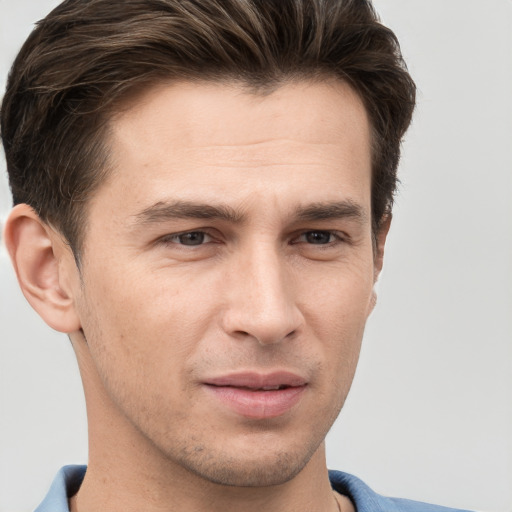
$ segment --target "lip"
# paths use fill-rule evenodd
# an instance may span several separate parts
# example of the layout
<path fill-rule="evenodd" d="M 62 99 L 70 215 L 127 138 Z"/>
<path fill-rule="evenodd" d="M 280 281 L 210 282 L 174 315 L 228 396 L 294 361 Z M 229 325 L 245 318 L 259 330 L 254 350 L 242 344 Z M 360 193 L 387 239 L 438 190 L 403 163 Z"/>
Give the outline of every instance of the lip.
<path fill-rule="evenodd" d="M 212 396 L 221 404 L 239 415 L 253 419 L 266 419 L 273 418 L 283 415 L 299 402 L 307 386 L 307 380 L 296 374 L 285 371 L 279 371 L 265 374 L 254 372 L 235 373 L 208 379 L 204 382 L 204 386 L 208 393 Z"/>

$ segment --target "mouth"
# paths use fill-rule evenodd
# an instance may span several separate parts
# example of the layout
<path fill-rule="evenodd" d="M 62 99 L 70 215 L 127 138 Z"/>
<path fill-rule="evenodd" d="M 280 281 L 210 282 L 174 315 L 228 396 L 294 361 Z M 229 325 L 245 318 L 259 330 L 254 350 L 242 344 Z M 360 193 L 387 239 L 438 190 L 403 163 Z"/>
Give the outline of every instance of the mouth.
<path fill-rule="evenodd" d="M 276 372 L 269 374 L 261 374 L 260 373 L 239 373 L 208 379 L 204 385 L 209 394 L 214 397 L 218 405 L 246 418 L 257 419 L 268 419 L 284 415 L 292 409 L 300 400 L 308 385 L 305 379 L 295 374 L 288 372 Z"/>
<path fill-rule="evenodd" d="M 245 389 L 251 391 L 272 391 L 284 389 L 294 386 L 282 385 L 278 385 L 280 386 L 266 386 L 260 387 L 240 386 L 216 386 L 218 387 L 233 387 L 239 389 Z M 215 386 L 217 385 L 211 384 Z"/>

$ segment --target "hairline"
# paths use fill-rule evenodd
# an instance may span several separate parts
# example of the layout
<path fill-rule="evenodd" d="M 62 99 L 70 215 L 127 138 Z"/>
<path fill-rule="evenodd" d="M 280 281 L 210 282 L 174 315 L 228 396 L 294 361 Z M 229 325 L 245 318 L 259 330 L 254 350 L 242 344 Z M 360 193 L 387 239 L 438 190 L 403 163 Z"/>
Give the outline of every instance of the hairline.
<path fill-rule="evenodd" d="M 373 209 L 373 188 L 375 167 L 374 162 L 375 152 L 379 151 L 377 139 L 378 135 L 363 97 L 352 84 L 349 80 L 345 80 L 331 72 L 323 71 L 304 71 L 299 73 L 284 73 L 279 78 L 255 83 L 246 78 L 226 75 L 199 77 L 184 77 L 178 76 L 156 77 L 152 80 L 144 81 L 134 81 L 133 86 L 113 100 L 104 111 L 99 115 L 100 123 L 95 135 L 104 141 L 102 145 L 102 155 L 103 167 L 98 172 L 99 178 L 91 189 L 80 211 L 80 224 L 74 244 L 67 238 L 60 228 L 51 222 L 47 222 L 60 233 L 71 250 L 80 271 L 85 246 L 88 226 L 89 208 L 98 189 L 114 178 L 115 170 L 112 158 L 113 142 L 113 125 L 118 118 L 138 104 L 145 95 L 158 88 L 181 84 L 217 85 L 241 89 L 244 93 L 265 98 L 288 84 L 345 84 L 360 100 L 367 116 L 369 127 L 371 168 L 370 183 L 370 193 L 372 197 L 370 214 L 372 237 L 372 244 L 376 250 L 376 241 L 381 222 L 386 216 L 390 215 L 390 211 L 386 210 L 380 219 L 375 219 Z"/>
<path fill-rule="evenodd" d="M 139 81 L 135 79 L 132 86 L 109 102 L 103 112 L 98 114 L 99 124 L 94 136 L 102 141 L 101 153 L 102 167 L 98 172 L 98 178 L 89 191 L 79 215 L 80 224 L 77 230 L 76 238 L 73 242 L 68 239 L 56 223 L 48 222 L 62 235 L 73 252 L 78 269 L 81 265 L 81 258 L 84 248 L 88 224 L 89 207 L 97 190 L 107 182 L 115 173 L 112 159 L 113 141 L 112 127 L 116 120 L 126 112 L 135 107 L 142 98 L 153 90 L 177 84 L 217 85 L 237 88 L 250 95 L 265 98 L 284 86 L 290 84 L 345 84 L 360 100 L 367 116 L 369 127 L 371 170 L 370 190 L 373 203 L 373 184 L 375 177 L 375 156 L 379 150 L 378 133 L 371 118 L 370 113 L 362 95 L 349 79 L 345 79 L 333 72 L 319 69 L 305 69 L 300 72 L 283 73 L 279 76 L 261 81 L 253 80 L 249 77 L 234 76 L 227 74 L 222 74 L 206 76 L 156 76 L 151 79 Z M 386 210 L 380 219 L 375 219 L 373 209 L 370 213 L 372 228 L 372 236 L 374 244 L 382 219 L 391 212 Z"/>

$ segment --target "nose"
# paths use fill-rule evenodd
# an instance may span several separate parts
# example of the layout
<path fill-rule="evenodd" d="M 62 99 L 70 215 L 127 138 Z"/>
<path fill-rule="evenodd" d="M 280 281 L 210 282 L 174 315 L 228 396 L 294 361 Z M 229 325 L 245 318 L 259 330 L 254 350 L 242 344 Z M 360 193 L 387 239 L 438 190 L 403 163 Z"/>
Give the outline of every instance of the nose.
<path fill-rule="evenodd" d="M 297 334 L 303 324 L 303 316 L 298 306 L 294 290 L 294 278 L 293 273 L 278 250 L 272 247 L 258 247 L 241 254 L 236 263 L 231 262 L 229 274 L 226 279 L 227 295 L 228 299 L 226 308 L 223 314 L 223 328 L 229 334 L 239 339 L 255 339 L 262 345 L 276 344 Z"/>

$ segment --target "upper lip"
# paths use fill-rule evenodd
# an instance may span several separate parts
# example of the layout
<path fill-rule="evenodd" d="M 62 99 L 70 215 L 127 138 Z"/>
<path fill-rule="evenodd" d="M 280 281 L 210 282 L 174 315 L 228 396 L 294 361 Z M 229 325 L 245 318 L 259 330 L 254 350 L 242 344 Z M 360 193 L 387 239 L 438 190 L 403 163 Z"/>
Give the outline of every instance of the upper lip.
<path fill-rule="evenodd" d="M 308 384 L 306 379 L 294 373 L 287 371 L 277 371 L 272 373 L 249 372 L 243 372 L 233 373 L 221 376 L 209 378 L 204 381 L 205 384 L 214 386 L 225 387 L 237 387 L 254 389 L 258 389 L 286 387 L 299 387 Z"/>

